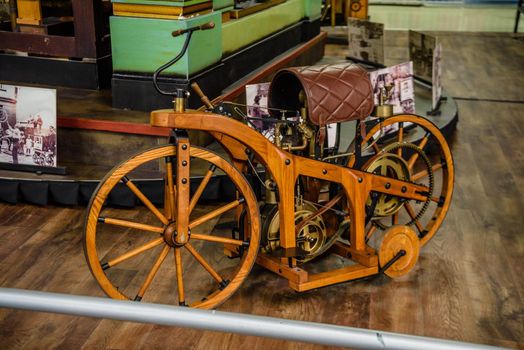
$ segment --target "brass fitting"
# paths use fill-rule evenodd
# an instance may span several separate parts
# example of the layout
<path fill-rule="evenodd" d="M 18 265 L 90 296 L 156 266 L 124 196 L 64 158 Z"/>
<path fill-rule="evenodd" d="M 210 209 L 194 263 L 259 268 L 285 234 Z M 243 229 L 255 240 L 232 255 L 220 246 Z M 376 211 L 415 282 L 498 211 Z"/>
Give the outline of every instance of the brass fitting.
<path fill-rule="evenodd" d="M 377 117 L 387 118 L 393 115 L 393 105 L 384 103 L 392 96 L 392 91 L 394 86 L 390 84 L 380 88 L 379 101 L 379 105 L 375 106 L 374 115 Z"/>

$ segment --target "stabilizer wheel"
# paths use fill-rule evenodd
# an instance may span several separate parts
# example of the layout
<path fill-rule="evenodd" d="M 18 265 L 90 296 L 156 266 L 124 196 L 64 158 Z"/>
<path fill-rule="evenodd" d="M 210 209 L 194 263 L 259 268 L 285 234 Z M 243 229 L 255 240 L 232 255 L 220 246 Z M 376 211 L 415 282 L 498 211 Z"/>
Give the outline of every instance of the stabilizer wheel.
<path fill-rule="evenodd" d="M 177 156 L 177 146 L 168 145 L 154 148 L 136 155 L 117 166 L 102 180 L 92 197 L 88 208 L 85 229 L 84 252 L 92 274 L 107 295 L 116 299 L 170 303 L 199 308 L 213 308 L 223 302 L 237 290 L 252 268 L 258 252 L 260 235 L 258 206 L 256 198 L 247 180 L 234 166 L 218 155 L 202 148 L 191 146 L 185 156 Z M 219 198 L 227 202 L 212 206 L 199 201 L 203 193 L 213 191 L 218 174 L 225 174 L 236 188 L 237 193 L 226 199 L 221 192 Z M 156 194 L 156 199 L 137 183 L 137 171 L 150 171 L 151 167 L 164 172 L 164 198 Z M 240 211 L 245 211 L 247 224 L 243 240 L 232 238 L 229 230 L 216 225 L 222 218 L 228 221 L 237 217 Z M 133 209 L 108 208 L 105 204 L 113 195 L 122 195 L 123 190 L 135 197 L 140 204 Z M 224 253 L 225 249 L 236 249 L 243 252 L 238 259 L 228 259 Z M 187 220 L 188 232 L 177 233 L 177 223 Z M 192 180 L 202 175 L 198 184 L 186 177 L 190 166 L 193 171 Z M 158 208 L 158 200 L 165 204 L 163 210 Z M 192 181 L 195 186 L 189 194 L 189 186 Z"/>
<path fill-rule="evenodd" d="M 385 274 L 392 278 L 402 276 L 408 273 L 415 265 L 418 259 L 420 247 L 419 240 L 416 234 L 409 226 L 401 225 L 389 227 L 385 234 L 379 250 L 379 263 Z"/>

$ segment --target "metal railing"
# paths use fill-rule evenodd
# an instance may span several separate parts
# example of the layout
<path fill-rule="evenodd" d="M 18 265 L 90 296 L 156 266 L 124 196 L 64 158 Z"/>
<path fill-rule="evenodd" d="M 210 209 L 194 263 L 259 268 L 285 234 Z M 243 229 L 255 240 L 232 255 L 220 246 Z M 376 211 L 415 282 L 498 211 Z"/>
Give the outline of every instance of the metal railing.
<path fill-rule="evenodd" d="M 450 350 L 497 349 L 496 347 L 424 337 L 406 335 L 325 324 L 299 321 L 210 310 L 201 310 L 184 307 L 116 300 L 94 297 L 80 296 L 5 288 L 0 288 L 0 307 L 83 316 L 162 325 L 183 327 L 273 338 L 326 345 L 364 349 L 401 349 L 406 350 L 435 349 Z"/>

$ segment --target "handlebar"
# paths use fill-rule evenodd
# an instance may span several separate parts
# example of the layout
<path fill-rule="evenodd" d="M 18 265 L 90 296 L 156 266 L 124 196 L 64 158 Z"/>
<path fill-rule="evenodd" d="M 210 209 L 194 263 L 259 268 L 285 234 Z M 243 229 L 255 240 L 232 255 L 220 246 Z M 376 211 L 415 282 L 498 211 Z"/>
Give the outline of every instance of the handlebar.
<path fill-rule="evenodd" d="M 158 85 L 157 79 L 161 72 L 162 72 L 173 65 L 181 59 L 187 51 L 191 37 L 194 31 L 211 29 L 215 27 L 214 22 L 210 22 L 190 28 L 177 30 L 172 32 L 172 36 L 176 37 L 187 33 L 183 46 L 181 50 L 176 57 L 171 60 L 160 67 L 154 72 L 153 77 L 153 83 L 155 88 L 160 94 L 165 95 L 174 96 L 178 96 L 178 91 L 172 92 L 162 90 Z"/>
<path fill-rule="evenodd" d="M 213 29 L 215 26 L 214 22 L 210 22 L 201 25 L 190 28 L 177 30 L 172 32 L 172 36 L 175 37 L 179 36 L 191 31 Z"/>

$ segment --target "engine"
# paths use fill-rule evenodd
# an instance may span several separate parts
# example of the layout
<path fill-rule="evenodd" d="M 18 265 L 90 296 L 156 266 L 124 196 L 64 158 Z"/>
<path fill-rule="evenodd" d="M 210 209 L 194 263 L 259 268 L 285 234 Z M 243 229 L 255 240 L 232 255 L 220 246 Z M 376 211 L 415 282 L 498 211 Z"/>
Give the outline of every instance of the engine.
<path fill-rule="evenodd" d="M 338 143 L 338 126 L 340 122 L 358 119 L 370 115 L 373 107 L 372 99 L 362 99 L 362 96 L 371 94 L 371 86 L 367 73 L 359 67 L 351 64 L 287 68 L 278 72 L 271 82 L 268 95 L 268 105 L 271 118 L 275 119 L 273 141 L 276 146 L 293 154 L 327 161 L 337 159 Z M 306 262 L 323 253 L 334 243 L 349 224 L 346 208 L 342 207 L 338 186 L 329 182 L 302 176 L 297 181 L 295 191 L 295 212 L 296 244 L 303 255 L 296 259 L 300 262 Z M 262 231 L 262 248 L 267 253 L 277 253 L 279 248 L 279 225 L 277 199 L 272 179 L 268 178 L 266 182 L 266 195 L 262 213 L 263 222 Z"/>

